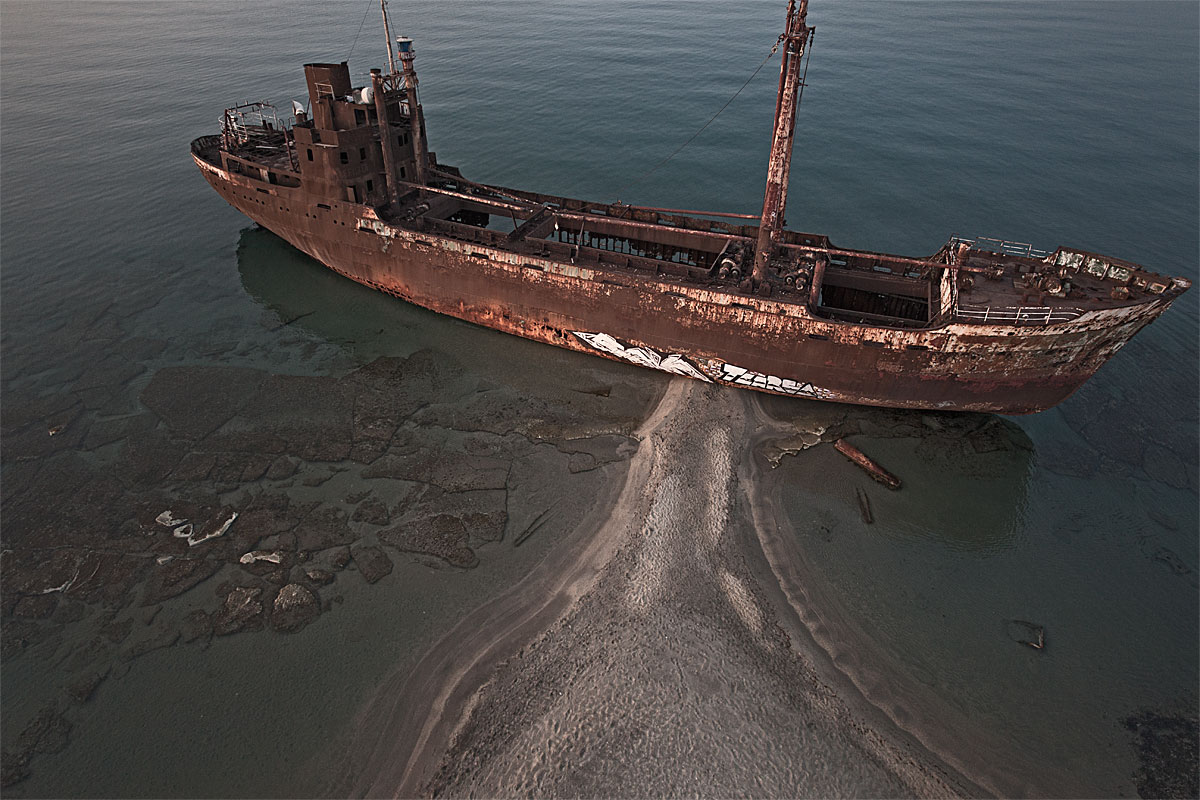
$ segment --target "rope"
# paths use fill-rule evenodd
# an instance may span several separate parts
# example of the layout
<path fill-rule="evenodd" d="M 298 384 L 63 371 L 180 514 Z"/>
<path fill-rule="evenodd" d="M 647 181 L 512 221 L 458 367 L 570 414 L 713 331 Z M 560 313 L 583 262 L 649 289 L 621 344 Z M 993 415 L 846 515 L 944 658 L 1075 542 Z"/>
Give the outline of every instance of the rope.
<path fill-rule="evenodd" d="M 648 171 L 631 183 L 625 186 L 618 194 L 624 194 L 633 188 L 639 185 L 647 179 L 655 172 L 695 140 L 733 101 L 749 84 L 757 75 L 770 58 L 776 53 L 785 36 L 781 35 L 771 50 L 746 81 L 706 123 L 682 144 Z"/>
<path fill-rule="evenodd" d="M 348 63 L 351 59 L 359 37 L 365 24 L 365 21 L 374 3 L 374 0 L 368 0 L 366 9 L 363 16 L 358 30 L 354 39 L 347 59 Z"/>
<path fill-rule="evenodd" d="M 812 46 L 815 40 L 815 28 L 813 28 L 810 33 L 805 55 L 806 57 L 804 69 L 800 84 L 800 89 L 797 101 L 797 112 L 802 102 L 804 90 L 807 85 L 806 81 L 808 66 L 811 59 Z"/>

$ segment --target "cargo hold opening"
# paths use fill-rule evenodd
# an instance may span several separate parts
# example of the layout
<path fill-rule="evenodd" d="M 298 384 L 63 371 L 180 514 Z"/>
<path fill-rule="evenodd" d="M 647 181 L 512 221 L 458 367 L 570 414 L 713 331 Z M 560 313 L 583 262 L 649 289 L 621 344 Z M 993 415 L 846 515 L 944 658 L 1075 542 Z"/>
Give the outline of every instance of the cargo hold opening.
<path fill-rule="evenodd" d="M 918 328 L 928 326 L 934 320 L 933 283 L 929 276 L 893 273 L 885 268 L 856 268 L 830 261 L 825 267 L 818 283 L 814 288 L 812 308 L 816 315 L 827 318 L 887 327 Z"/>

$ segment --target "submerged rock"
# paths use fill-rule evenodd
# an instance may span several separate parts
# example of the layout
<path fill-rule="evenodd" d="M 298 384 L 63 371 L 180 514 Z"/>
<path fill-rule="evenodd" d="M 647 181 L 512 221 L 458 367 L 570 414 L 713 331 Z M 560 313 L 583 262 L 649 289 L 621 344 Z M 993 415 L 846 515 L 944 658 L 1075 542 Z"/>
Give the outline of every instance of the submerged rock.
<path fill-rule="evenodd" d="M 448 514 L 436 514 L 397 525 L 380 533 L 380 539 L 402 551 L 433 555 L 454 566 L 469 568 L 478 565 L 478 557 L 468 545 L 468 532 L 462 518 Z"/>
<path fill-rule="evenodd" d="M 207 613 L 199 608 L 188 613 L 181 622 L 181 637 L 186 644 L 199 639 L 206 641 L 211 638 L 213 631 L 212 621 Z"/>
<path fill-rule="evenodd" d="M 58 603 L 58 594 L 43 594 L 22 597 L 17 603 L 13 612 L 13 616 L 35 619 L 44 619 L 50 617 L 54 612 Z"/>
<path fill-rule="evenodd" d="M 89 672 L 75 679 L 65 687 L 66 694 L 74 702 L 81 704 L 88 702 L 102 682 L 108 677 L 108 667 L 103 669 Z"/>
<path fill-rule="evenodd" d="M 47 754 L 60 752 L 66 747 L 72 725 L 60 714 L 55 706 L 51 704 L 41 709 L 37 716 L 29 723 L 21 734 L 17 743 L 20 750 L 30 753 L 40 753 Z"/>
<path fill-rule="evenodd" d="M 36 623 L 5 620 L 4 624 L 0 626 L 0 659 L 6 661 L 19 655 L 42 638 L 44 629 Z"/>
<path fill-rule="evenodd" d="M 603 434 L 594 436 L 572 439 L 564 439 L 552 442 L 559 451 L 569 456 L 568 468 L 570 472 L 575 473 L 591 470 L 606 464 L 626 460 L 637 451 L 638 441 L 631 437 L 614 434 Z"/>
<path fill-rule="evenodd" d="M 373 584 L 392 572 L 393 565 L 390 559 L 380 548 L 371 546 L 355 547 L 351 552 L 356 566 L 367 582 Z"/>
<path fill-rule="evenodd" d="M 352 521 L 381 526 L 388 524 L 390 516 L 387 506 L 377 498 L 372 497 L 365 500 L 358 506 L 351 517 Z"/>
<path fill-rule="evenodd" d="M 268 480 L 285 480 L 293 476 L 297 469 L 297 463 L 286 456 L 279 456 L 273 461 L 266 471 L 265 476 Z"/>
<path fill-rule="evenodd" d="M 178 366 L 159 369 L 140 395 L 141 402 L 168 425 L 174 433 L 189 438 L 200 438 L 214 431 L 231 418 L 254 393 L 267 376 L 259 370 L 226 366 Z"/>
<path fill-rule="evenodd" d="M 245 553 L 238 560 L 241 569 L 250 574 L 262 577 L 276 583 L 275 576 L 281 572 L 285 572 L 294 560 L 294 555 L 280 550 L 257 550 Z"/>
<path fill-rule="evenodd" d="M 256 628 L 261 627 L 262 604 L 259 599 L 263 590 L 257 587 L 235 586 L 226 594 L 222 607 L 213 617 L 213 631 L 218 635 L 228 635 L 250 627 Z"/>
<path fill-rule="evenodd" d="M 30 754 L 25 752 L 18 753 L 5 750 L 0 755 L 0 787 L 7 788 L 26 779 L 30 775 L 28 765 Z"/>
<path fill-rule="evenodd" d="M 330 562 L 335 569 L 343 569 L 351 562 L 351 552 L 349 547 L 341 547 L 333 550 Z"/>
<path fill-rule="evenodd" d="M 347 516 L 343 510 L 330 505 L 321 505 L 314 509 L 300 522 L 295 531 L 298 550 L 322 550 L 341 545 L 347 545 L 356 539 L 357 535 L 349 528 Z"/>
<path fill-rule="evenodd" d="M 174 559 L 157 565 L 148 581 L 143 598 L 143 606 L 149 606 L 179 595 L 213 575 L 220 569 L 223 563 L 215 559 L 184 557 Z"/>
<path fill-rule="evenodd" d="M 329 570 L 318 568 L 309 568 L 304 573 L 306 578 L 313 583 L 321 586 L 331 584 L 335 579 L 335 574 Z"/>
<path fill-rule="evenodd" d="M 320 603 L 316 595 L 309 589 L 298 583 L 291 583 L 284 586 L 279 592 L 274 601 L 271 622 L 272 627 L 279 631 L 292 632 L 299 630 L 320 614 Z"/>
<path fill-rule="evenodd" d="M 180 631 L 171 629 L 159 628 L 150 635 L 135 641 L 120 654 L 121 661 L 131 661 L 151 651 L 172 646 L 180 637 Z"/>

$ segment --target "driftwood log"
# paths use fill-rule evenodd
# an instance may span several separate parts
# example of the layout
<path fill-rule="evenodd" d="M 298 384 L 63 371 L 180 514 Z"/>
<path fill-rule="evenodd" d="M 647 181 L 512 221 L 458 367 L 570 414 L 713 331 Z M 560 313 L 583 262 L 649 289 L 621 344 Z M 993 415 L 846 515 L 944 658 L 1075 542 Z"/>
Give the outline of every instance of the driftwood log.
<path fill-rule="evenodd" d="M 835 444 L 836 449 L 867 472 L 875 480 L 893 490 L 898 490 L 901 486 L 901 480 L 889 472 L 844 439 L 838 439 Z"/>

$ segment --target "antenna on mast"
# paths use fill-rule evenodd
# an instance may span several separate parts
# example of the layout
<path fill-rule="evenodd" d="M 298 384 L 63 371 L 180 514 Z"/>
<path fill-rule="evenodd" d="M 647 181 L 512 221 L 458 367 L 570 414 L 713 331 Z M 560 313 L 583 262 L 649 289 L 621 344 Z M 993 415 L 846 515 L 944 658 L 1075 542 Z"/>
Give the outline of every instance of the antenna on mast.
<path fill-rule="evenodd" d="M 388 54 L 389 74 L 396 74 L 395 58 L 393 52 L 393 47 L 388 16 L 386 0 L 380 0 L 382 14 L 385 32 L 387 53 Z"/>

